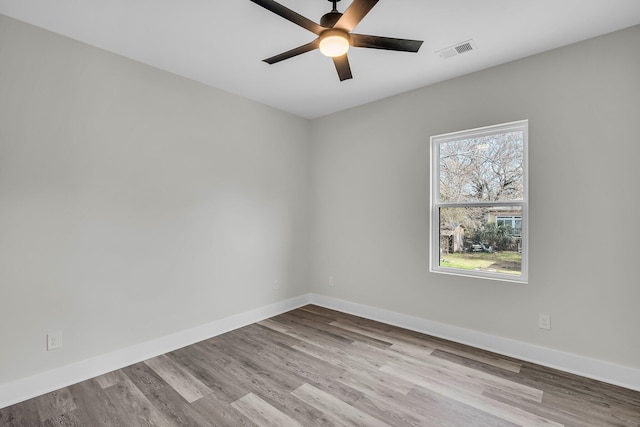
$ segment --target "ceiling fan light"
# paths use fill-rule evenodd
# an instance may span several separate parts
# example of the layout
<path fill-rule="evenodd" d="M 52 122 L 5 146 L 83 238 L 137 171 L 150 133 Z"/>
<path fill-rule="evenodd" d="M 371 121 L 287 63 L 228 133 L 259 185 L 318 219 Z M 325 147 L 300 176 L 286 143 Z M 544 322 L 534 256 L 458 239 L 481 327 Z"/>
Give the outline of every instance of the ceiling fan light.
<path fill-rule="evenodd" d="M 321 36 L 319 44 L 319 48 L 322 54 L 329 57 L 337 57 L 346 54 L 350 45 L 348 35 L 346 32 L 338 30 L 326 30 Z"/>

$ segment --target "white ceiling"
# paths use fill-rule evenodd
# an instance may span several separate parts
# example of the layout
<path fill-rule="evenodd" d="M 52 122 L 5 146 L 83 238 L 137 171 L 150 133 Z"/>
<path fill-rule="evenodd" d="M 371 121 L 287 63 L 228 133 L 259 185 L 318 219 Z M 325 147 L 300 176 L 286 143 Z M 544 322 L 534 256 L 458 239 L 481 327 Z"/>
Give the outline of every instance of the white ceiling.
<path fill-rule="evenodd" d="M 0 13 L 153 66 L 307 118 L 314 118 L 420 87 L 627 27 L 640 24 L 640 0 L 381 0 L 355 29 L 356 33 L 425 40 L 418 54 L 354 48 L 348 52 L 354 79 L 340 82 L 331 60 L 315 50 L 271 66 L 260 60 L 312 41 L 315 35 L 246 0 L 0 0 Z M 281 4 L 316 22 L 332 7 L 328 0 L 280 0 Z M 479 49 L 445 60 L 434 52 L 472 38 Z M 352 0 L 343 0 L 337 5 L 343 12 Z"/>

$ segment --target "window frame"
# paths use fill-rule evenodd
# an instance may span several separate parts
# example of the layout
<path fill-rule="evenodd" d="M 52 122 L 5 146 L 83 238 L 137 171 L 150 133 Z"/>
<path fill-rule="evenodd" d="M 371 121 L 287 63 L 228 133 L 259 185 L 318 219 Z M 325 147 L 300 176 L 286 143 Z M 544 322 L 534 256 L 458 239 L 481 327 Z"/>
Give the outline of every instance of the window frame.
<path fill-rule="evenodd" d="M 430 138 L 430 156 L 431 174 L 430 197 L 430 245 L 429 268 L 430 272 L 524 284 L 528 283 L 529 262 L 528 235 L 529 224 L 528 145 L 528 119 L 432 136 Z M 523 200 L 487 201 L 482 201 L 446 203 L 440 202 L 440 143 L 510 132 L 523 131 Z M 502 273 L 446 267 L 440 266 L 440 209 L 454 207 L 499 207 L 502 206 L 517 206 L 522 208 L 521 251 L 521 268 L 520 275 L 511 275 Z"/>

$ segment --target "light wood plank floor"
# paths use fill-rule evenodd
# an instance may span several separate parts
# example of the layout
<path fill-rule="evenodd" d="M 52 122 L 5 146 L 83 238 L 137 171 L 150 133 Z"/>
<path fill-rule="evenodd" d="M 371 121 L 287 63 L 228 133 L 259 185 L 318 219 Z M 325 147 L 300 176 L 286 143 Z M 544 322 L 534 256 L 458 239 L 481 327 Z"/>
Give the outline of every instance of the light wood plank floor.
<path fill-rule="evenodd" d="M 598 426 L 640 426 L 640 393 L 472 348 L 403 329 L 310 305 L 117 371 L 0 410 L 0 426 L 368 426 Z"/>

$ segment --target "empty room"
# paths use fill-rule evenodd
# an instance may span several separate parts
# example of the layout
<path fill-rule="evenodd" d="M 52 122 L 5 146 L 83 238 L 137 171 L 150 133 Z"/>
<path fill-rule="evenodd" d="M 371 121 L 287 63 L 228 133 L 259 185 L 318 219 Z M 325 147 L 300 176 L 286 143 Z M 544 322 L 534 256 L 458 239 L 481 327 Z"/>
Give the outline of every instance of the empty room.
<path fill-rule="evenodd" d="M 640 426 L 640 279 L 638 274 L 640 181 L 640 3 L 636 0 L 455 0 L 441 1 L 379 0 L 127 0 L 0 0 L 0 427 L 92 426 Z"/>

